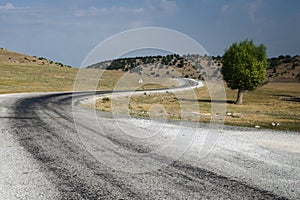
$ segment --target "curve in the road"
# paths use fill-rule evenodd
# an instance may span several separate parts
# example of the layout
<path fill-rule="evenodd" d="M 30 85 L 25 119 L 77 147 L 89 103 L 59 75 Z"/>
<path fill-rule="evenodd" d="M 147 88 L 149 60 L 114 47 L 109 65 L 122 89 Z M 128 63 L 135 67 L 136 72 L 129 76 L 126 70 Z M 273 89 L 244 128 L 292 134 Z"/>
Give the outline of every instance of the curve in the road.
<path fill-rule="evenodd" d="M 20 95 L 10 106 L 10 112 L 5 116 L 7 120 L 6 128 L 15 138 L 19 143 L 34 159 L 40 167 L 39 169 L 54 186 L 59 192 L 58 199 L 156 199 L 160 198 L 169 199 L 263 199 L 285 199 L 285 197 L 278 195 L 256 186 L 252 186 L 242 181 L 234 180 L 205 169 L 193 165 L 193 163 L 187 163 L 160 155 L 153 154 L 151 160 L 159 163 L 170 162 L 171 164 L 164 168 L 145 173 L 127 173 L 113 169 L 93 157 L 82 143 L 81 139 L 77 134 L 78 127 L 88 133 L 95 134 L 104 142 L 108 141 L 118 145 L 118 147 L 127 151 L 129 150 L 139 154 L 147 152 L 148 146 L 145 144 L 136 144 L 125 138 L 119 138 L 110 134 L 108 129 L 103 132 L 97 132 L 96 128 L 78 123 L 75 125 L 72 112 L 72 100 L 81 100 L 95 94 L 94 92 L 84 92 L 80 93 L 68 93 L 36 94 L 24 96 Z M 109 156 L 118 154 L 109 149 L 101 149 L 103 156 Z M 94 111 L 86 109 L 78 108 L 87 113 L 83 116 L 92 116 Z M 109 116 L 109 114 L 99 113 L 103 116 Z M 106 92 L 97 92 L 97 94 L 103 94 Z M 139 162 L 136 166 L 132 166 L 132 168 L 138 167 Z M 125 163 L 127 158 L 122 158 Z"/>

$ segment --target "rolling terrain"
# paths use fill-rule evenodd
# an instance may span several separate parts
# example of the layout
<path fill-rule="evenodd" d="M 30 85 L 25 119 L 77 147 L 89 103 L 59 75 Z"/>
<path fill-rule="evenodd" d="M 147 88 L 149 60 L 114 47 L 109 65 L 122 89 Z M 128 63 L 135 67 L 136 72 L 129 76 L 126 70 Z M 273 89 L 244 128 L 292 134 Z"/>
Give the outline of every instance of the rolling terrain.
<path fill-rule="evenodd" d="M 42 92 L 73 91 L 75 81 L 79 72 L 84 75 L 78 81 L 87 80 L 85 84 L 88 84 L 89 80 L 95 80 L 96 77 L 98 81 L 93 89 L 102 90 L 112 90 L 115 86 L 120 78 L 127 74 L 123 71 L 114 71 L 98 69 L 80 69 L 67 66 L 57 62 L 52 61 L 42 57 L 38 58 L 34 56 L 30 56 L 10 51 L 4 49 L 0 49 L 0 93 Z M 123 88 L 132 89 L 139 87 L 138 81 L 140 77 L 136 74 L 130 74 L 125 76 L 129 78 Z M 167 86 L 171 86 L 177 83 L 171 79 L 162 81 Z M 147 85 L 147 89 L 166 87 L 156 84 Z M 80 89 L 84 90 L 85 88 Z"/>
<path fill-rule="evenodd" d="M 0 81 L 1 93 L 56 91 L 73 91 L 69 92 L 6 94 L 0 95 L 0 157 L 0 197 L 6 199 L 161 199 L 299 199 L 299 144 L 300 140 L 298 132 L 268 130 L 164 119 L 116 115 L 81 106 L 83 101 L 97 97 L 101 98 L 111 94 L 115 84 L 125 75 L 132 81 L 121 86 L 131 89 L 137 88 L 139 77 L 127 70 L 107 70 L 97 88 L 102 91 L 73 92 L 74 84 L 78 70 L 46 60 L 5 51 L 2 55 L 0 66 Z M 100 69 L 87 69 L 81 78 L 85 80 L 93 79 Z M 273 88 L 265 88 L 264 99 L 273 94 Z M 190 81 L 184 80 L 180 87 L 190 88 L 192 86 Z M 210 105 L 206 95 L 198 102 Z M 132 92 L 117 91 L 114 95 L 127 95 Z M 153 104 L 164 105 L 161 96 Z M 150 95 L 146 91 L 142 91 L 144 96 L 150 100 Z M 162 92 L 167 95 L 175 91 L 168 89 Z M 156 85 L 152 85 L 149 89 L 161 89 Z M 297 91 L 291 90 L 289 94 L 294 96 Z M 286 88 L 283 88 L 280 94 L 286 94 Z M 169 82 L 169 86 L 176 87 L 173 82 Z M 281 83 L 272 87 L 281 87 Z"/>

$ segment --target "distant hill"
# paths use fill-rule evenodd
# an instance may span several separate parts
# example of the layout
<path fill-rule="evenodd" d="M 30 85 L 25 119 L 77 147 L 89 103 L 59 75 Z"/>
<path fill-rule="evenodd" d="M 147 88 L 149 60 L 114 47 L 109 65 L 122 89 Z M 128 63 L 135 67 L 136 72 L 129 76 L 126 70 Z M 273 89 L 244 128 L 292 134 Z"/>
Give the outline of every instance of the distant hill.
<path fill-rule="evenodd" d="M 88 68 L 98 68 L 110 70 L 117 70 L 135 72 L 144 75 L 155 77 L 182 77 L 198 79 L 209 78 L 213 76 L 218 78 L 220 75 L 220 70 L 222 66 L 222 57 L 218 56 L 214 57 L 215 56 L 210 57 L 197 55 L 187 55 L 181 56 L 177 54 L 161 56 L 150 56 L 130 58 L 123 58 L 101 62 L 95 64 L 87 67 Z M 300 82 L 300 56 L 297 55 L 293 57 L 289 56 L 281 56 L 268 59 L 269 65 L 267 71 L 267 78 L 269 82 Z"/>
<path fill-rule="evenodd" d="M 110 70 L 115 70 L 128 71 L 131 73 L 139 73 L 140 75 L 144 75 L 152 77 L 181 77 L 199 79 L 203 79 L 203 77 L 210 76 L 214 74 L 219 74 L 218 67 L 207 57 L 195 55 L 181 56 L 177 54 L 171 54 L 173 55 L 160 56 L 162 55 L 128 58 L 122 58 L 109 61 L 99 62 L 86 68 L 98 68 Z M 206 70 L 203 66 L 209 63 L 214 65 L 210 67 L 210 70 Z"/>
<path fill-rule="evenodd" d="M 300 82 L 300 57 L 299 55 L 291 57 L 292 56 L 286 55 L 288 56 L 282 56 L 281 54 L 281 56 L 268 59 L 270 65 L 267 71 L 267 76 L 269 81 L 272 82 Z"/>
<path fill-rule="evenodd" d="M 3 48 L 0 48 L 0 63 L 7 64 L 24 64 L 24 65 L 28 64 L 35 65 L 45 65 L 67 67 L 72 67 L 63 64 L 59 62 L 55 62 L 42 57 L 30 56 L 15 52 L 7 50 Z"/>

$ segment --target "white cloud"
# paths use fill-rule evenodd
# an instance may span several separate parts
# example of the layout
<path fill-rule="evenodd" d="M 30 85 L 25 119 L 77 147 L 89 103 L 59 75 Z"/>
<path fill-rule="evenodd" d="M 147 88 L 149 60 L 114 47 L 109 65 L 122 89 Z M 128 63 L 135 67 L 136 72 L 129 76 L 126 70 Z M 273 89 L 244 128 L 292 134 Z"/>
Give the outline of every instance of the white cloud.
<path fill-rule="evenodd" d="M 0 10 L 3 15 L 3 13 L 8 14 L 20 14 L 25 13 L 29 11 L 30 7 L 20 7 L 16 6 L 11 3 L 7 3 L 4 5 L 0 5 Z"/>
<path fill-rule="evenodd" d="M 228 6 L 230 5 L 226 4 L 221 7 L 221 12 L 224 13 L 228 11 L 230 7 Z"/>
<path fill-rule="evenodd" d="M 221 9 L 222 13 L 224 13 L 228 11 L 229 7 L 229 6 L 230 5 L 226 4 L 222 6 Z"/>
<path fill-rule="evenodd" d="M 136 8 L 122 7 L 118 7 L 102 8 L 98 8 L 93 6 L 86 9 L 76 10 L 75 12 L 75 16 L 81 17 L 86 16 L 93 16 L 102 15 L 106 15 L 114 13 L 140 13 L 144 12 L 144 9 L 142 8 Z"/>
<path fill-rule="evenodd" d="M 17 8 L 12 4 L 10 3 L 6 3 L 6 5 L 2 6 L 0 6 L 0 9 L 5 10 L 12 10 Z"/>

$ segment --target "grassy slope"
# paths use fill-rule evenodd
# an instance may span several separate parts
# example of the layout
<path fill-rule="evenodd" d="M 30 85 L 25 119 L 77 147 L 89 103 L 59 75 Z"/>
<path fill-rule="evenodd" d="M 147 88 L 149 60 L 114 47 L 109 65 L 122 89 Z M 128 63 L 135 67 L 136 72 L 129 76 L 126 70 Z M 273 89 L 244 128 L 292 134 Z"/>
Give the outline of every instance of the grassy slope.
<path fill-rule="evenodd" d="M 41 92 L 64 91 L 73 91 L 74 83 L 78 70 L 79 69 L 73 68 L 56 66 L 42 65 L 44 66 L 29 64 L 6 64 L 0 63 L 0 93 L 8 93 L 31 92 Z M 97 89 L 100 90 L 111 90 L 115 88 L 115 86 L 122 76 L 123 78 L 126 73 L 119 71 L 106 71 L 101 75 Z M 139 87 L 138 82 L 139 76 L 132 74 L 126 74 L 126 79 L 115 89 L 135 89 Z M 103 72 L 103 70 L 97 69 L 82 69 L 80 71 L 85 75 L 81 76 L 82 82 L 87 83 L 83 79 L 87 80 L 94 77 L 92 76 L 99 74 Z M 165 86 L 156 84 L 148 84 L 147 86 L 140 89 L 146 89 L 161 88 Z M 175 81 L 169 80 L 165 83 L 170 86 L 175 85 Z M 87 88 L 88 89 L 94 88 L 89 85 Z"/>
<path fill-rule="evenodd" d="M 18 53 L 10 51 L 4 49 L 0 49 L 0 93 L 7 93 L 30 92 L 55 91 L 65 91 L 72 90 L 74 78 L 77 72 L 77 69 L 67 67 L 49 60 L 43 58 L 39 58 Z"/>
<path fill-rule="evenodd" d="M 39 58 L 5 50 L 0 48 L 0 94 L 7 93 L 34 92 L 72 91 L 74 90 L 74 83 L 79 80 L 81 85 L 88 84 L 84 87 L 76 87 L 76 89 L 84 90 L 85 89 L 94 89 L 94 88 L 90 80 L 95 79 L 98 81 L 97 90 L 106 90 L 119 89 L 117 90 L 128 89 L 135 89 L 139 87 L 138 82 L 140 78 L 137 74 L 126 73 L 121 71 L 104 71 L 100 69 L 81 69 L 79 74 L 81 74 L 80 78 L 77 79 L 79 69 L 66 66 L 43 58 Z M 176 84 L 174 80 L 169 79 L 162 82 L 155 80 L 156 84 L 148 84 L 147 87 L 140 89 L 148 89 L 161 88 L 167 86 L 167 87 Z M 144 82 L 151 82 L 150 77 L 147 81 L 146 77 Z M 117 83 L 118 87 L 116 88 L 115 87 Z M 97 76 L 101 74 L 100 78 Z"/>
<path fill-rule="evenodd" d="M 44 66 L 34 65 L 12 64 L 6 64 L 0 63 L 0 93 L 8 93 L 31 92 L 58 91 L 69 91 L 73 89 L 74 78 L 78 70 L 72 68 L 55 66 Z"/>

